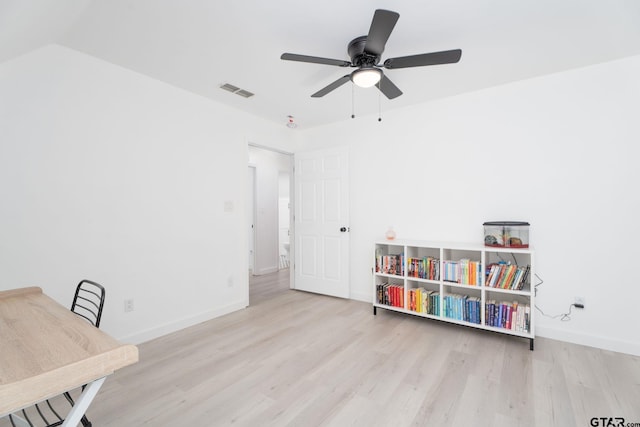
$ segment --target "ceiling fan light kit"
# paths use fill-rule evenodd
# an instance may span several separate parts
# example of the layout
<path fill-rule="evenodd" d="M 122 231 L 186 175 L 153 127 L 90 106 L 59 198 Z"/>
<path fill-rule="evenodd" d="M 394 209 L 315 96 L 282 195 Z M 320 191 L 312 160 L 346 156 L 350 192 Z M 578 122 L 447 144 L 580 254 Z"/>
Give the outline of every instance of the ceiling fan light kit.
<path fill-rule="evenodd" d="M 374 14 L 368 35 L 357 37 L 348 44 L 347 51 L 352 61 L 348 61 L 288 53 L 281 54 L 281 60 L 286 60 L 336 66 L 358 68 L 350 74 L 346 74 L 310 96 L 315 98 L 323 96 L 338 88 L 350 80 L 359 87 L 365 88 L 375 86 L 390 100 L 402 95 L 402 91 L 384 74 L 382 69 L 394 69 L 455 63 L 461 59 L 461 50 L 459 49 L 393 58 L 389 58 L 380 65 L 380 60 L 387 41 L 399 17 L 397 12 L 379 9 Z"/>
<path fill-rule="evenodd" d="M 377 84 L 381 79 L 382 75 L 382 71 L 376 68 L 370 67 L 372 68 L 361 68 L 353 72 L 350 77 L 352 82 L 358 86 L 364 88 L 368 88 L 373 86 Z"/>

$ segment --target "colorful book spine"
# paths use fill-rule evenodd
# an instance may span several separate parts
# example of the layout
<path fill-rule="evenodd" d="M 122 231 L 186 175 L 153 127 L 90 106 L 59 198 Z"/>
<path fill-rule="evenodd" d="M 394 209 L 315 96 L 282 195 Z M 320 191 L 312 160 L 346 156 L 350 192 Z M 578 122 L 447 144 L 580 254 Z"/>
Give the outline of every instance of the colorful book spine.
<path fill-rule="evenodd" d="M 403 276 L 405 271 L 405 259 L 404 254 L 397 254 L 383 255 L 377 253 L 376 256 L 375 267 L 375 271 L 378 273 L 386 274 Z"/>
<path fill-rule="evenodd" d="M 467 295 L 455 294 L 447 294 L 443 296 L 444 309 L 444 317 L 476 324 L 481 324 L 481 318 L 480 313 L 481 307 L 481 299 L 478 297 L 471 297 Z"/>
<path fill-rule="evenodd" d="M 516 301 L 512 302 L 497 302 L 494 300 L 487 300 L 485 307 L 485 324 L 488 326 L 512 330 L 516 332 L 529 333 L 530 329 L 529 319 L 531 310 L 529 305 L 525 305 L 521 304 Z"/>
<path fill-rule="evenodd" d="M 498 288 L 512 290 L 522 290 L 527 283 L 530 269 L 530 265 L 524 266 L 520 266 L 509 264 L 493 264 L 489 267 L 483 284 L 488 287 Z"/>
<path fill-rule="evenodd" d="M 403 308 L 405 307 L 404 286 L 402 285 L 386 283 L 376 284 L 376 299 L 378 304 L 380 304 Z"/>
<path fill-rule="evenodd" d="M 462 259 L 458 261 L 447 260 L 443 262 L 443 280 L 445 281 L 474 286 L 478 286 L 482 285 L 483 277 L 481 273 L 481 266 L 480 262 L 467 259 Z"/>

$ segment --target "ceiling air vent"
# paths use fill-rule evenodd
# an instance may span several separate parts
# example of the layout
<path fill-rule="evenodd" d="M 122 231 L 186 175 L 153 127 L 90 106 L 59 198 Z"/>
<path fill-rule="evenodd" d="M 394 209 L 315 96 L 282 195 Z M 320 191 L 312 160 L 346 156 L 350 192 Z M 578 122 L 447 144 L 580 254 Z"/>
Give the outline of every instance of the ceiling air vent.
<path fill-rule="evenodd" d="M 220 86 L 221 90 L 222 89 L 243 97 L 248 98 L 255 95 L 253 93 L 230 84 L 226 83 Z"/>
<path fill-rule="evenodd" d="M 235 92 L 238 95 L 247 98 L 248 98 L 254 95 L 254 94 L 248 91 L 241 89 L 239 91 Z"/>

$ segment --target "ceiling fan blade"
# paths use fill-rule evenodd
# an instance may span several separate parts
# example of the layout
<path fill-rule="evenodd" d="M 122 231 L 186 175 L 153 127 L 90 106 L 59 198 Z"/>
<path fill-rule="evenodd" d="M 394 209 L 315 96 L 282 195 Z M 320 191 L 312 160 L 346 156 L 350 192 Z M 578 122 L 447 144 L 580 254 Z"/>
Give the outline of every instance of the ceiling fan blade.
<path fill-rule="evenodd" d="M 312 95 L 310 96 L 316 98 L 322 97 L 332 91 L 341 86 L 350 80 L 350 75 L 345 75 Z"/>
<path fill-rule="evenodd" d="M 383 74 L 380 81 L 375 85 L 388 99 L 393 99 L 403 94 L 403 92 L 389 79 Z"/>
<path fill-rule="evenodd" d="M 462 51 L 458 49 L 453 50 L 429 53 L 388 59 L 384 62 L 384 67 L 388 69 L 406 68 L 413 67 L 436 65 L 442 64 L 455 63 L 460 60 Z"/>
<path fill-rule="evenodd" d="M 376 10 L 367 36 L 367 40 L 364 48 L 364 52 L 377 56 L 380 56 L 383 52 L 387 41 L 396 23 L 399 18 L 399 14 L 395 12 L 381 9 Z"/>
<path fill-rule="evenodd" d="M 288 53 L 281 54 L 281 60 L 286 60 L 320 64 L 337 66 L 346 67 L 351 66 L 351 62 L 342 60 L 333 59 L 318 57 Z"/>

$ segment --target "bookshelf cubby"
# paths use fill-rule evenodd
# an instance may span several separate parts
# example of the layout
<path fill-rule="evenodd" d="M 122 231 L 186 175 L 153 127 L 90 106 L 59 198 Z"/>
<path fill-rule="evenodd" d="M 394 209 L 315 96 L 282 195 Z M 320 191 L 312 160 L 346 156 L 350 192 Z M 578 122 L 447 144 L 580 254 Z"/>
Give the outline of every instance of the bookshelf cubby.
<path fill-rule="evenodd" d="M 376 315 L 379 308 L 524 338 L 529 339 L 530 349 L 534 350 L 534 286 L 532 286 L 534 274 L 534 249 L 487 247 L 481 244 L 403 240 L 380 240 L 375 243 L 374 253 L 373 314 Z"/>

